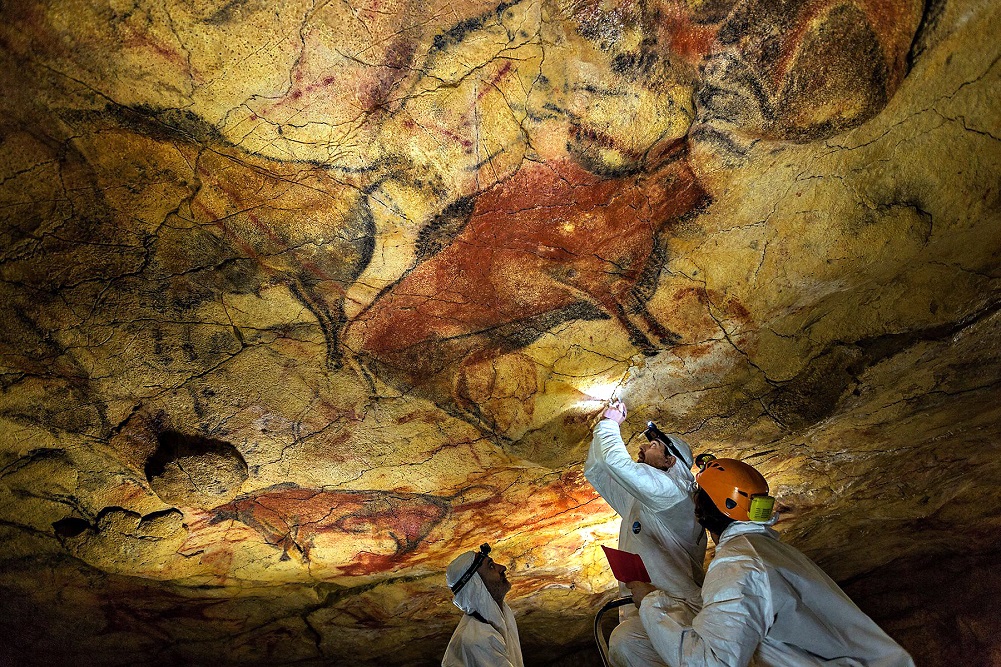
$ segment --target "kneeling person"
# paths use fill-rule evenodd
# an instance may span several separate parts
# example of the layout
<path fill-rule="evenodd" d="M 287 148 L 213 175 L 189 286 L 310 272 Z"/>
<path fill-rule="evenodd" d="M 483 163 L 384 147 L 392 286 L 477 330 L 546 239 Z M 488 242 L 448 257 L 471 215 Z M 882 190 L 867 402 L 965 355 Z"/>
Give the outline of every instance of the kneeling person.
<path fill-rule="evenodd" d="M 599 494 L 622 517 L 617 548 L 640 555 L 654 584 L 673 595 L 694 615 L 701 606 L 700 589 L 704 576 L 703 567 L 707 543 L 705 532 L 694 516 L 694 477 L 690 469 L 694 462 L 690 446 L 682 439 L 662 433 L 650 423 L 645 434 L 649 441 L 640 447 L 637 461 L 632 461 L 621 435 L 620 426 L 626 418 L 626 407 L 622 401 L 615 401 L 606 408 L 596 426 L 584 470 L 585 476 Z M 608 639 L 609 661 L 615 667 L 664 667 L 635 610 L 623 607 L 620 622 Z"/>
<path fill-rule="evenodd" d="M 446 570 L 446 581 L 454 596 L 454 604 L 465 613 L 453 634 L 442 661 L 442 667 L 524 667 L 517 626 L 512 610 L 503 599 L 512 587 L 506 577 L 506 567 L 495 563 L 489 555 L 490 547 L 484 543 L 478 552 L 468 551 L 455 558 Z"/>
<path fill-rule="evenodd" d="M 716 555 L 707 570 L 702 590 L 703 608 L 694 618 L 667 595 L 640 581 L 628 584 L 640 609 L 640 619 L 658 653 L 668 665 L 744 667 L 750 663 L 764 667 L 847 665 L 862 667 L 915 667 L 910 655 L 862 612 L 822 569 L 793 547 L 779 541 L 777 533 L 764 524 L 750 521 L 755 496 L 769 501 L 767 482 L 755 468 L 734 459 L 709 460 L 695 477 L 699 488 L 694 509 L 699 523 L 709 531 L 717 545 Z"/>

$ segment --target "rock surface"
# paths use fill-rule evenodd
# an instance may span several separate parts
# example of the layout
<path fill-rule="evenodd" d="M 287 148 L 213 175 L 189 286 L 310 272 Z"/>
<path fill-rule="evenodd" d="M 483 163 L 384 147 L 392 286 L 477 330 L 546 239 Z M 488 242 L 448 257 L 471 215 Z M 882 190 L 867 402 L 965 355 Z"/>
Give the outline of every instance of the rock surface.
<path fill-rule="evenodd" d="M 614 592 L 599 546 L 614 543 L 618 520 L 581 475 L 596 410 L 614 393 L 630 405 L 624 434 L 637 436 L 649 418 L 704 450 L 749 460 L 767 475 L 782 507 L 782 537 L 812 556 L 923 665 L 996 664 L 1001 658 L 994 622 L 1001 581 L 994 567 L 1001 500 L 1001 88 L 1001 8 L 973 0 L 892 0 L 435 3 L 412 0 L 289 3 L 136 1 L 0 4 L 0 536 L 0 657 L 15 664 L 437 664 L 457 619 L 442 574 L 453 555 L 488 541 L 509 566 L 528 665 L 591 664 L 596 658 L 590 637 L 593 611 Z"/>

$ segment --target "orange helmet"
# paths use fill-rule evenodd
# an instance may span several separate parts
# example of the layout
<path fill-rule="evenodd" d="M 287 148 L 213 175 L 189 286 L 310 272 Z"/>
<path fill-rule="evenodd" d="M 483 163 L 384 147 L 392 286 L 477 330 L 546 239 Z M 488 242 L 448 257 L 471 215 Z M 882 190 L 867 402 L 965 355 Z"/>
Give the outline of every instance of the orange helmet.
<path fill-rule="evenodd" d="M 696 482 L 710 497 L 718 509 L 726 516 L 737 521 L 750 521 L 752 497 L 759 496 L 768 497 L 769 487 L 763 476 L 753 467 L 735 459 L 714 459 L 707 462 L 696 476 Z M 767 508 L 770 516 L 771 505 Z"/>

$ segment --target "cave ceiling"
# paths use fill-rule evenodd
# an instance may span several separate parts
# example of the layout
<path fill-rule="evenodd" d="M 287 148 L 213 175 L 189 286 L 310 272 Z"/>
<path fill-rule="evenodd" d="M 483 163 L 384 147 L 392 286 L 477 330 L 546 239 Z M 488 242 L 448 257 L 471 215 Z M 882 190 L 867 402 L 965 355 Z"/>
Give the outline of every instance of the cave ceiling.
<path fill-rule="evenodd" d="M 597 410 L 613 393 L 631 408 L 623 430 L 632 451 L 647 419 L 688 439 L 696 450 L 743 458 L 764 471 L 781 506 L 783 538 L 813 557 L 922 664 L 998 664 L 1001 654 L 992 608 L 1001 603 L 1001 580 L 992 567 L 1001 520 L 1001 193 L 1001 7 L 972 0 L 357 0 L 265 2 L 258 0 L 16 0 L 0 3 L 0 524 L 0 656 L 19 664 L 437 664 L 457 620 L 442 574 L 451 557 L 486 541 L 511 569 L 512 595 L 528 664 L 592 664 L 591 616 L 615 588 L 598 547 L 614 544 L 618 520 L 582 476 L 582 464 Z"/>

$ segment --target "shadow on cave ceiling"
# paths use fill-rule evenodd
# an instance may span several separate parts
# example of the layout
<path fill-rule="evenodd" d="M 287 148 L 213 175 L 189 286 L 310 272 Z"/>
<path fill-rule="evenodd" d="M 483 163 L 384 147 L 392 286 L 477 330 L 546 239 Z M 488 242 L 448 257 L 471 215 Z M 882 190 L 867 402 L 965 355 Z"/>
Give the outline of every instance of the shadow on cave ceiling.
<path fill-rule="evenodd" d="M 615 390 L 637 420 L 656 419 L 704 448 L 747 458 L 774 477 L 787 515 L 784 534 L 840 579 L 856 581 L 891 562 L 987 548 L 997 521 L 977 498 L 997 498 L 996 444 L 998 195 L 996 10 L 973 3 L 821 1 L 431 3 L 397 0 L 362 4 L 288 2 L 281 13 L 257 2 L 4 6 L 3 196 L 3 444 L 0 472 L 4 530 L 25 545 L 3 569 L 6 591 L 50 611 L 49 587 L 10 583 L 39 559 L 75 592 L 74 608 L 102 609 L 78 635 L 158 636 L 167 655 L 194 660 L 226 634 L 206 617 L 212 590 L 247 591 L 220 603 L 243 639 L 225 654 L 237 664 L 265 644 L 303 661 L 347 655 L 416 664 L 439 648 L 451 618 L 438 580 L 451 553 L 489 539 L 524 573 L 513 594 L 529 617 L 525 640 L 538 647 L 561 607 L 577 620 L 558 647 L 568 653 L 587 643 L 587 614 L 611 585 L 594 552 L 614 535 L 614 517 L 579 474 L 594 411 Z M 185 610 L 209 628 L 203 641 L 139 608 Z M 139 601 L 124 615 L 78 583 L 88 577 Z M 364 648 L 373 627 L 413 646 L 390 659 L 387 645 Z M 859 553 L 851 536 L 877 534 L 881 547 Z M 60 655 L 58 644 L 27 633 L 45 655 Z M 294 587 L 287 604 L 269 594 L 279 584 Z M 97 661 L 108 661 L 107 644 L 90 639 Z M 154 642 L 137 642 L 135 656 L 155 655 Z M 58 609 L 38 622 L 62 628 Z"/>

